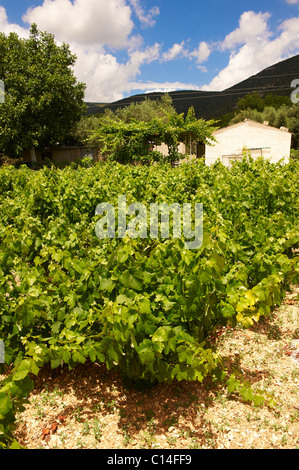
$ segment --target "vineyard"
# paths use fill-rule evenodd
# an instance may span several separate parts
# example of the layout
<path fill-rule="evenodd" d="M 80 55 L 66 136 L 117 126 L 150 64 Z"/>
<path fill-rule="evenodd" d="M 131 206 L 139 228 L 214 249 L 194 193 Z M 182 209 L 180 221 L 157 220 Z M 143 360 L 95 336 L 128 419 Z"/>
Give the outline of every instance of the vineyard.
<path fill-rule="evenodd" d="M 131 166 L 108 162 L 62 169 L 47 167 L 34 172 L 25 166 L 0 168 L 0 338 L 5 346 L 5 363 L 1 370 L 7 374 L 0 387 L 0 447 L 18 447 L 13 434 L 16 413 L 22 411 L 24 402 L 33 387 L 33 379 L 45 364 L 56 370 L 66 365 L 71 369 L 88 362 L 104 364 L 108 371 L 118 370 L 125 386 L 142 389 L 159 383 L 177 381 L 203 381 L 206 377 L 225 382 L 229 390 L 241 394 L 244 400 L 260 405 L 272 399 L 265 394 L 253 394 L 251 387 L 227 373 L 213 339 L 214 329 L 224 326 L 247 328 L 257 323 L 283 301 L 291 283 L 299 283 L 299 207 L 298 160 L 283 165 L 245 159 L 229 168 L 217 163 L 211 168 L 199 160 L 173 168 L 169 165 Z M 99 216 L 94 212 L 98 204 L 107 202 L 117 207 L 119 195 L 126 195 L 128 205 L 137 202 L 149 208 L 151 203 L 203 203 L 203 243 L 199 249 L 187 250 L 183 239 L 170 238 L 122 238 L 98 239 L 95 229 Z"/>

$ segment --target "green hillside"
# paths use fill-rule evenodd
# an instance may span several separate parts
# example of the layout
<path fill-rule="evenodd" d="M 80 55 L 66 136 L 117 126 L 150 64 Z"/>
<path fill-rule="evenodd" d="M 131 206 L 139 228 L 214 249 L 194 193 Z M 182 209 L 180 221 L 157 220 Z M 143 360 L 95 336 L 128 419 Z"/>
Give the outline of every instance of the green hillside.
<path fill-rule="evenodd" d="M 290 87 L 292 80 L 299 78 L 299 54 L 293 57 L 280 62 L 267 68 L 255 75 L 221 92 L 211 92 L 191 90 L 169 92 L 175 108 L 178 113 L 186 113 L 191 105 L 194 107 L 197 119 L 201 117 L 206 119 L 217 118 L 229 112 L 233 112 L 237 103 L 238 99 L 253 91 L 258 91 L 263 96 L 267 94 L 273 94 L 283 96 L 290 96 L 293 89 Z M 95 114 L 103 111 L 107 108 L 114 110 L 120 107 L 126 106 L 133 102 L 137 103 L 146 99 L 160 99 L 163 93 L 149 93 L 135 95 L 106 105 L 94 103 L 88 103 L 88 114 Z"/>

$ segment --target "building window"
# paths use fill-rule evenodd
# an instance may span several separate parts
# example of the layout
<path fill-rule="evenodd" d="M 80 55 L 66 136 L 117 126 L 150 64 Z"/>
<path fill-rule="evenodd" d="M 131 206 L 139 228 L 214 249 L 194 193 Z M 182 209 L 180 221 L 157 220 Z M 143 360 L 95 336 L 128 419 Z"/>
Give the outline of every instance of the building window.
<path fill-rule="evenodd" d="M 222 155 L 222 160 L 223 164 L 230 167 L 234 162 L 238 161 L 242 161 L 244 157 L 246 154 L 247 153 L 254 159 L 261 157 L 266 158 L 264 157 L 269 158 L 271 155 L 271 147 L 264 147 L 260 148 L 248 148 L 244 149 L 245 153 L 245 155 L 244 155 L 243 151 L 241 153 L 241 151 L 235 154 L 227 155 Z"/>
<path fill-rule="evenodd" d="M 243 154 L 239 154 L 241 155 L 223 155 L 222 157 L 222 161 L 225 166 L 231 167 L 231 165 L 235 162 L 239 161 L 241 162 L 243 158 Z"/>

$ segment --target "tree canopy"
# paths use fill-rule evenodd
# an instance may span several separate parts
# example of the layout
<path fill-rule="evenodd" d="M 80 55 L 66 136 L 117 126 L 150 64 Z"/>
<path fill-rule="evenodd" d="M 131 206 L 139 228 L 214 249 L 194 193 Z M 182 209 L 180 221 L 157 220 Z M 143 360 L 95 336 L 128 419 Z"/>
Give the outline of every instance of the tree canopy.
<path fill-rule="evenodd" d="M 36 149 L 42 150 L 57 143 L 66 143 L 75 125 L 80 119 L 85 108 L 84 100 L 85 84 L 78 82 L 72 69 L 77 57 L 72 54 L 67 44 L 57 45 L 52 34 L 38 31 L 37 26 L 33 24 L 30 30 L 30 35 L 28 39 L 22 39 L 12 32 L 8 36 L 0 32 L 0 80 L 4 81 L 5 91 L 5 102 L 0 105 L 0 153 L 12 157 L 19 157 L 25 150 Z"/>
<path fill-rule="evenodd" d="M 106 114 L 104 117 L 112 119 L 120 120 L 124 122 L 129 122 L 134 119 L 138 121 L 148 122 L 157 117 L 161 118 L 164 120 L 168 121 L 170 116 L 176 114 L 175 108 L 172 103 L 172 98 L 166 93 L 159 99 L 153 99 L 146 98 L 142 101 L 137 103 L 131 103 L 130 105 L 118 108 L 114 111 L 111 109 L 106 110 Z"/>
<path fill-rule="evenodd" d="M 171 98 L 167 95 L 160 101 L 146 100 L 140 103 L 130 105 L 126 108 L 114 112 L 108 112 L 106 116 L 100 120 L 98 128 L 90 132 L 88 140 L 90 145 L 95 145 L 101 150 L 102 154 L 106 156 L 111 160 L 115 160 L 124 163 L 130 163 L 136 161 L 142 161 L 147 162 L 152 160 L 167 161 L 173 162 L 179 159 L 180 155 L 178 151 L 179 142 L 188 143 L 192 140 L 207 143 L 214 140 L 212 134 L 216 129 L 214 120 L 206 121 L 202 119 L 196 119 L 194 110 L 191 106 L 185 118 L 183 114 L 177 114 L 173 107 Z M 164 142 L 168 147 L 168 157 L 163 156 L 158 152 L 153 150 L 155 146 L 160 146 Z"/>
<path fill-rule="evenodd" d="M 289 97 L 270 94 L 268 94 L 262 97 L 259 92 L 256 91 L 249 93 L 243 97 L 238 100 L 236 113 L 249 109 L 254 110 L 261 112 L 267 107 L 271 107 L 277 110 L 279 108 L 285 105 L 291 106 L 291 101 Z"/>

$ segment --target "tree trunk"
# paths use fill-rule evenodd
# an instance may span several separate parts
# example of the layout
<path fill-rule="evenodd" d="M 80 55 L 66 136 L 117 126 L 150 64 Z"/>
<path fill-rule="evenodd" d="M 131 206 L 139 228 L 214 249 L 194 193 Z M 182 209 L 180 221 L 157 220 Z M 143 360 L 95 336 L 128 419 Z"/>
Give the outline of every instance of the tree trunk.
<path fill-rule="evenodd" d="M 30 150 L 31 162 L 35 162 L 37 161 L 36 158 L 36 154 L 35 149 L 32 149 Z"/>

